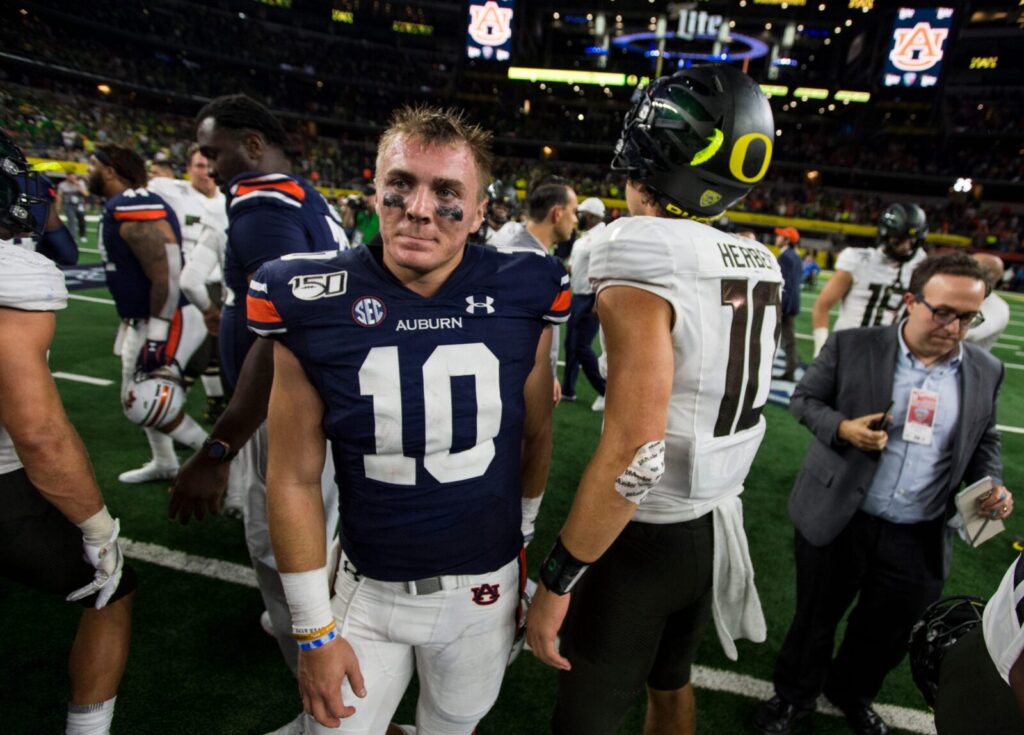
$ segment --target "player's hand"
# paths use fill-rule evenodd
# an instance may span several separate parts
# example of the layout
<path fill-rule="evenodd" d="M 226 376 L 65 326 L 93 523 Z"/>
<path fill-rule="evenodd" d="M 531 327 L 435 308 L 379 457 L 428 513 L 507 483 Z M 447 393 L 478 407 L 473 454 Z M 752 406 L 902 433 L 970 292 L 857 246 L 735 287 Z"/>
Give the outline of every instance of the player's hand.
<path fill-rule="evenodd" d="M 186 525 L 193 516 L 198 521 L 203 520 L 207 514 L 218 514 L 228 484 L 229 462 L 217 462 L 205 456 L 200 450 L 187 460 L 181 467 L 170 490 L 171 496 L 168 515 L 171 520 L 179 520 L 182 525 Z"/>
<path fill-rule="evenodd" d="M 534 655 L 544 663 L 557 669 L 571 671 L 571 663 L 558 652 L 558 634 L 568 610 L 570 599 L 570 594 L 560 596 L 548 591 L 541 582 L 527 612 L 527 640 Z"/>
<path fill-rule="evenodd" d="M 1013 494 L 1004 486 L 994 486 L 986 495 L 979 499 L 979 512 L 983 517 L 987 517 L 996 520 L 1001 520 L 1006 518 L 1013 512 Z"/>
<path fill-rule="evenodd" d="M 140 352 L 137 363 L 137 369 L 145 373 L 150 373 L 170 363 L 167 357 L 167 342 L 147 339 Z"/>
<path fill-rule="evenodd" d="M 119 521 L 114 519 L 110 536 L 99 544 L 83 537 L 84 557 L 96 570 L 94 578 L 90 583 L 72 592 L 66 597 L 66 601 L 77 601 L 98 592 L 94 607 L 98 610 L 104 607 L 118 587 L 122 575 L 123 555 L 118 543 L 119 529 Z"/>
<path fill-rule="evenodd" d="M 562 391 L 560 383 L 557 378 L 554 380 L 553 393 L 553 403 L 556 407 L 560 403 L 562 396 Z"/>
<path fill-rule="evenodd" d="M 304 710 L 325 727 L 336 728 L 340 726 L 340 720 L 355 715 L 356 708 L 344 703 L 341 695 L 343 680 L 347 677 L 352 690 L 362 699 L 367 695 L 357 656 L 349 643 L 344 638 L 340 637 L 322 647 L 309 651 L 300 651 L 298 662 L 298 682 Z"/>
<path fill-rule="evenodd" d="M 837 430 L 838 438 L 863 451 L 882 451 L 887 444 L 888 434 L 886 430 L 874 430 L 870 428 L 871 424 L 883 418 L 884 414 L 880 412 L 853 419 L 841 421 Z"/>
<path fill-rule="evenodd" d="M 204 323 L 209 334 L 216 337 L 219 333 L 219 328 L 221 317 L 221 308 L 215 305 L 211 305 L 203 314 Z"/>

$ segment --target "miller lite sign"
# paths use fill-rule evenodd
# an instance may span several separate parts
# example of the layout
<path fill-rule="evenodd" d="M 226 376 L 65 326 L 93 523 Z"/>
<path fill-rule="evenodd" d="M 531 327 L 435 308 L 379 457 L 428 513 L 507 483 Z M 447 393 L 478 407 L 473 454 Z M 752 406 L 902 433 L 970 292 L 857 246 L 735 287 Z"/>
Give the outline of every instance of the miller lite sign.
<path fill-rule="evenodd" d="M 514 11 L 514 0 L 471 0 L 468 8 L 469 14 L 467 30 L 467 58 L 501 61 L 510 61 L 511 49 L 512 27 Z"/>
<path fill-rule="evenodd" d="M 949 39 L 954 13 L 953 8 L 900 8 L 897 14 L 884 69 L 883 86 L 929 87 L 937 84 L 942 61 Z"/>

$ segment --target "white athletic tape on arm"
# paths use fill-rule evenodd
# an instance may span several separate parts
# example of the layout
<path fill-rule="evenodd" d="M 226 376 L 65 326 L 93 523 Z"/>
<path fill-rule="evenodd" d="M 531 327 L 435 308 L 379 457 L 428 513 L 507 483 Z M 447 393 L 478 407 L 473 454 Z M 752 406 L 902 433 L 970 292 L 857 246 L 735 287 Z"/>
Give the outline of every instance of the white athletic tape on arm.
<path fill-rule="evenodd" d="M 330 606 L 330 591 L 326 566 L 313 570 L 295 573 L 280 573 L 282 584 L 291 615 L 293 630 L 305 631 L 318 629 L 333 623 L 334 619 Z"/>
<path fill-rule="evenodd" d="M 114 521 L 105 505 L 102 509 L 81 523 L 77 524 L 83 535 L 85 542 L 98 546 L 100 546 L 109 541 L 114 532 Z"/>
<path fill-rule="evenodd" d="M 818 327 L 813 329 L 814 351 L 813 356 L 816 358 L 820 352 L 827 340 L 829 335 L 829 331 L 827 327 Z"/>
<path fill-rule="evenodd" d="M 637 450 L 630 465 L 615 479 L 615 488 L 618 493 L 627 500 L 639 505 L 650 491 L 656 486 L 663 476 L 665 469 L 665 440 L 659 440 L 646 443 Z"/>
<path fill-rule="evenodd" d="M 543 493 L 535 498 L 522 497 L 521 502 L 522 516 L 521 529 L 524 539 L 524 545 L 528 545 L 534 535 L 535 523 L 538 516 L 543 497 Z"/>
<path fill-rule="evenodd" d="M 167 341 L 169 334 L 170 321 L 157 317 L 151 317 L 146 324 L 146 338 L 153 341 L 162 342 Z"/>

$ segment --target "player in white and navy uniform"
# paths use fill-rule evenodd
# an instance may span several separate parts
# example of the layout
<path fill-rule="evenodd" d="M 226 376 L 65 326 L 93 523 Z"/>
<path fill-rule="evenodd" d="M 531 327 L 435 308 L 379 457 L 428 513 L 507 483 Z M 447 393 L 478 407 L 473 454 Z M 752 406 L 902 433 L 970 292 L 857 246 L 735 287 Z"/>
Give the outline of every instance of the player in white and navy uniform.
<path fill-rule="evenodd" d="M 83 606 L 69 661 L 70 689 L 66 732 L 72 735 L 110 731 L 115 699 L 128 654 L 135 573 L 124 564 L 118 541 L 119 525 L 105 506 L 84 446 L 64 412 L 47 360 L 56 322 L 54 312 L 67 306 L 67 292 L 62 274 L 46 257 L 13 245 L 0 244 L 0 561 L 0 576 Z M 24 202 L 24 179 L 0 169 L 0 202 Z M 19 212 L 0 211 L 0 237 L 9 238 L 30 233 Z M 52 636 L 53 630 L 38 630 L 36 636 Z"/>
<path fill-rule="evenodd" d="M 129 418 L 143 427 L 153 455 L 144 466 L 118 475 L 121 482 L 134 483 L 171 479 L 179 468 L 173 440 L 197 449 L 207 434 L 185 411 L 181 378 L 185 366 L 206 337 L 206 331 L 199 310 L 189 308 L 180 293 L 181 237 L 177 217 L 162 198 L 146 190 L 145 164 L 139 156 L 128 149 L 113 145 L 98 147 L 90 159 L 89 189 L 107 198 L 100 225 L 99 242 L 107 283 L 122 321 L 114 351 L 122 360 L 122 407 Z"/>
<path fill-rule="evenodd" d="M 585 470 L 563 531 L 541 568 L 541 584 L 528 613 L 528 642 L 540 660 L 561 670 L 553 733 L 613 734 L 646 688 L 649 702 L 645 732 L 693 733 L 696 724 L 690 666 L 713 610 L 720 641 L 730 657 L 736 658 L 735 638 L 765 639 L 765 628 L 743 529 L 740 493 L 766 428 L 761 412 L 768 396 L 772 362 L 779 336 L 781 275 L 777 261 L 763 245 L 721 232 L 704 223 L 743 197 L 768 169 L 775 129 L 769 104 L 755 82 L 730 65 L 712 63 L 653 81 L 627 116 L 612 167 L 627 174 L 626 198 L 632 217 L 613 222 L 592 245 L 589 275 L 595 285 L 608 356 L 605 426 L 596 453 Z M 563 621 L 561 651 L 555 642 Z"/>
<path fill-rule="evenodd" d="M 496 699 L 512 647 L 519 596 L 523 498 L 543 491 L 550 455 L 551 375 L 549 363 L 550 323 L 566 320 L 571 297 L 564 269 L 550 258 L 465 245 L 483 217 L 489 136 L 454 113 L 424 107 L 398 111 L 379 145 L 377 187 L 383 247 L 354 249 L 335 256 L 293 256 L 265 265 L 251 282 L 248 307 L 250 328 L 276 340 L 274 385 L 268 419 L 270 447 L 268 490 L 272 538 L 300 646 L 300 687 L 309 717 L 280 732 L 333 733 L 343 717 L 342 732 L 381 735 L 416 670 L 421 684 L 415 731 L 421 735 L 469 735 Z M 332 601 L 322 542 L 323 521 L 311 505 L 325 457 L 325 438 L 331 440 L 342 504 L 342 553 Z"/>
<path fill-rule="evenodd" d="M 927 255 L 922 247 L 928 232 L 926 217 L 922 209 L 914 204 L 891 204 L 881 215 L 878 225 L 878 246 L 871 248 L 846 247 L 836 260 L 834 275 L 821 291 L 812 310 L 812 325 L 814 329 L 814 356 L 818 354 L 828 336 L 829 312 L 835 304 L 841 302 L 839 315 L 834 325 L 834 330 L 872 326 L 887 326 L 898 320 L 903 308 L 903 296 L 914 269 Z"/>

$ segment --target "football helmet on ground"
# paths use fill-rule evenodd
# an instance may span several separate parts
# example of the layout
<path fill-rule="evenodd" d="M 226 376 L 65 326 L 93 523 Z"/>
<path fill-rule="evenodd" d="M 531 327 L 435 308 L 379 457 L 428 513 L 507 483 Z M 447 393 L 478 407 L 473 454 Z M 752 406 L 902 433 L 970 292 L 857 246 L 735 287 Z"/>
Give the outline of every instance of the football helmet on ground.
<path fill-rule="evenodd" d="M 909 656 L 913 680 L 930 707 L 934 706 L 938 690 L 941 665 L 947 650 L 965 635 L 981 623 L 985 601 L 979 598 L 966 596 L 954 596 L 941 599 L 928 607 L 911 631 L 909 642 Z"/>
<path fill-rule="evenodd" d="M 180 415 L 185 401 L 185 388 L 173 369 L 162 368 L 151 373 L 138 372 L 127 390 L 123 402 L 123 410 L 128 419 L 141 426 L 159 429 L 164 428 Z"/>

